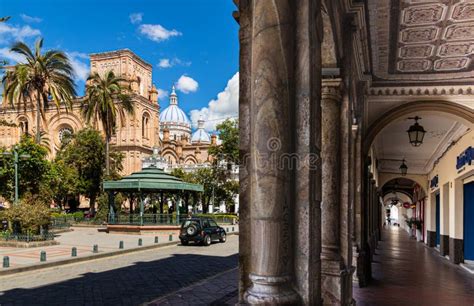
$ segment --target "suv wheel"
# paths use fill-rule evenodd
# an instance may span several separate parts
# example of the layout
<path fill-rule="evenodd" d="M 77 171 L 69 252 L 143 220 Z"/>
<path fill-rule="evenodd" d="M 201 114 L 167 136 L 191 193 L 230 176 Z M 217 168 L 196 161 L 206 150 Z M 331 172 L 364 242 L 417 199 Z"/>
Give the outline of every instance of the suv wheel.
<path fill-rule="evenodd" d="M 221 233 L 219 241 L 222 243 L 225 243 L 226 241 L 226 233 L 224 232 L 222 233 Z"/>
<path fill-rule="evenodd" d="M 203 240 L 203 242 L 204 246 L 208 246 L 211 245 L 211 237 L 208 235 L 206 235 Z"/>
<path fill-rule="evenodd" d="M 187 246 L 189 243 L 189 241 L 185 240 L 181 240 L 181 244 L 185 246 Z"/>
<path fill-rule="evenodd" d="M 192 236 L 194 236 L 197 232 L 197 227 L 194 225 L 189 225 L 191 226 L 187 227 L 186 231 L 187 235 Z"/>

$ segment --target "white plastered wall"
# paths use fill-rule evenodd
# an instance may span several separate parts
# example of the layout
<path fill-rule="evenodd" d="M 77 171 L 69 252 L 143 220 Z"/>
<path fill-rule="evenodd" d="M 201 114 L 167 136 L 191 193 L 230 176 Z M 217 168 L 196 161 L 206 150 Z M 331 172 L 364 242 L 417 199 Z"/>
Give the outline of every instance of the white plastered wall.
<path fill-rule="evenodd" d="M 440 211 L 440 222 L 441 234 L 447 235 L 449 233 L 450 238 L 463 239 L 463 184 L 474 176 L 474 164 L 466 166 L 458 170 L 456 166 L 457 157 L 470 146 L 474 146 L 474 132 L 472 129 L 460 139 L 446 152 L 434 167 L 429 176 L 429 180 L 438 175 L 440 189 Z M 429 193 L 427 204 L 425 211 L 426 229 L 432 231 L 436 231 L 435 218 L 435 200 L 436 188 Z"/>

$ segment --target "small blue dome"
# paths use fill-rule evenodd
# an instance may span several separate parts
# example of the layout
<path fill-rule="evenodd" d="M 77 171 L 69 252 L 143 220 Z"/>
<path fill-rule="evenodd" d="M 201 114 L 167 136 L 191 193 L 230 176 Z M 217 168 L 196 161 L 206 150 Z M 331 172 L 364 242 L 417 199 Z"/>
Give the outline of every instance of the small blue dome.
<path fill-rule="evenodd" d="M 204 130 L 204 120 L 201 119 L 201 117 L 198 121 L 198 128 L 193 134 L 191 139 L 191 143 L 210 143 L 211 141 L 210 135 Z"/>

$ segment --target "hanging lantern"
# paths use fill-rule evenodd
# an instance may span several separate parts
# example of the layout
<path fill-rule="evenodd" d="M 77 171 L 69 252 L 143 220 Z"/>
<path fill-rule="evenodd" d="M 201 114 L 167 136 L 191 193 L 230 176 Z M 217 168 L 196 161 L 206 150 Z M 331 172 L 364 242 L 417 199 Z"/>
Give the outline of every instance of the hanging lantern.
<path fill-rule="evenodd" d="M 407 119 L 414 119 L 415 123 L 411 126 L 409 128 L 407 131 L 411 145 L 416 147 L 420 146 L 423 142 L 424 136 L 426 132 L 422 126 L 418 124 L 418 120 L 422 118 L 417 116 L 415 117 L 411 117 Z"/>
<path fill-rule="evenodd" d="M 405 160 L 403 159 L 402 163 L 399 168 L 402 176 L 406 176 L 408 168 L 406 164 L 405 165 Z"/>

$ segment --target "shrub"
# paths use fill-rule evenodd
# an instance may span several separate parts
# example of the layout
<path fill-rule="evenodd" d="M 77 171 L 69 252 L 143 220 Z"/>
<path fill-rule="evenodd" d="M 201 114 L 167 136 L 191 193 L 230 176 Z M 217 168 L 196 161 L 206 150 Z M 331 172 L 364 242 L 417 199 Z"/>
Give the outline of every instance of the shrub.
<path fill-rule="evenodd" d="M 80 211 L 76 211 L 78 212 L 74 212 L 73 215 L 75 221 L 80 221 L 84 220 L 84 212 Z"/>
<path fill-rule="evenodd" d="M 9 223 L 10 228 L 14 227 L 14 232 L 20 234 L 40 234 L 40 227 L 46 227 L 50 224 L 51 218 L 48 206 L 39 196 L 27 195 L 19 202 L 21 203 L 14 205 L 10 208 L 2 212 L 2 217 L 6 219 Z"/>

